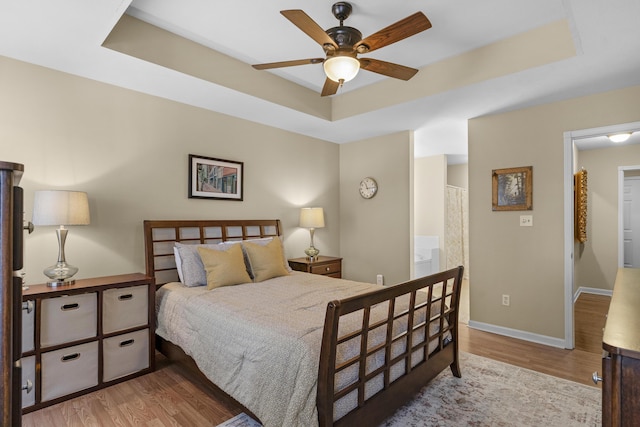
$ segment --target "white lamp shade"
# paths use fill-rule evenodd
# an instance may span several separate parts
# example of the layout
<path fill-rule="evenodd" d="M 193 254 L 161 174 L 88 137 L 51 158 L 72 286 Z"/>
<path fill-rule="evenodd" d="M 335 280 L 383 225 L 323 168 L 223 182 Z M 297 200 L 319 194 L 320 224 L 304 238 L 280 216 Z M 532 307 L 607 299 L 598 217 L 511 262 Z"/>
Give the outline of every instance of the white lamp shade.
<path fill-rule="evenodd" d="M 300 227 L 309 228 L 321 228 L 325 226 L 323 208 L 319 207 L 312 207 L 310 208 L 302 208 L 300 212 L 300 221 L 299 223 Z"/>
<path fill-rule="evenodd" d="M 64 225 L 88 225 L 90 222 L 90 214 L 87 193 L 76 191 L 50 190 L 35 191 L 32 221 L 34 225 L 46 226 L 53 225 L 57 226 Z"/>
<path fill-rule="evenodd" d="M 353 79 L 357 74 L 360 68 L 360 63 L 356 58 L 349 56 L 333 56 L 324 61 L 323 65 L 325 73 L 328 78 L 336 82 L 347 82 Z"/>

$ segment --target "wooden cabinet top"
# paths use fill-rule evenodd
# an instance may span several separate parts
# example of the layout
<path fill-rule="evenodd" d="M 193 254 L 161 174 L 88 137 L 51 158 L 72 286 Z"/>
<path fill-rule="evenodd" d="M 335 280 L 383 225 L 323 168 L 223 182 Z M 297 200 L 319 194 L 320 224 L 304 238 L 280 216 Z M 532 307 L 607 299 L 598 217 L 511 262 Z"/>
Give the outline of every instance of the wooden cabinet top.
<path fill-rule="evenodd" d="M 620 268 L 617 274 L 613 293 L 605 326 L 603 338 L 603 349 L 611 353 L 640 359 L 640 313 L 640 269 L 626 268 Z"/>
<path fill-rule="evenodd" d="M 287 260 L 290 262 L 305 264 L 310 265 L 318 264 L 322 263 L 339 261 L 343 259 L 339 257 L 323 256 L 318 256 L 312 261 L 307 257 L 294 258 Z"/>
<path fill-rule="evenodd" d="M 28 285 L 28 289 L 23 290 L 23 301 L 35 295 L 41 295 L 45 294 L 49 297 L 82 293 L 86 292 L 87 289 L 92 288 L 126 286 L 133 286 L 137 285 L 150 284 L 154 283 L 154 279 L 141 273 L 134 273 L 130 274 L 126 274 L 76 280 L 75 284 L 71 285 L 56 287 L 50 287 L 45 284 Z"/>

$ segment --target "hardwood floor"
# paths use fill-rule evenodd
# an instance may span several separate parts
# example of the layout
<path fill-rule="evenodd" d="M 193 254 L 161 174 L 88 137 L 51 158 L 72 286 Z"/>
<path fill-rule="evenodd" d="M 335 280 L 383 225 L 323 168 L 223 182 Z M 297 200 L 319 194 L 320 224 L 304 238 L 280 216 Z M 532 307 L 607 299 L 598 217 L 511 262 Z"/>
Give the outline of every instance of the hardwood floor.
<path fill-rule="evenodd" d="M 606 320 L 606 315 L 608 311 L 611 298 L 607 296 L 588 294 L 581 294 L 578 300 L 574 306 L 575 324 L 575 348 L 591 352 L 602 353 L 602 333 Z"/>
<path fill-rule="evenodd" d="M 23 416 L 23 426 L 32 427 L 99 426 L 116 426 L 120 427 L 137 426 L 159 427 L 164 426 L 214 426 L 242 412 L 242 407 L 218 390 L 213 390 L 191 377 L 188 373 L 158 354 L 156 372 L 83 396 Z M 464 324 L 460 324 L 460 349 L 464 351 L 592 386 L 591 375 L 594 371 L 601 371 L 601 351 L 602 329 L 610 298 L 583 294 L 575 305 L 576 343 L 580 342 L 581 349 L 564 350 L 471 329 Z"/>
<path fill-rule="evenodd" d="M 460 326 L 460 350 L 558 377 L 593 386 L 591 378 L 593 372 L 597 371 L 601 373 L 602 343 L 603 329 L 611 297 L 588 294 L 581 294 L 574 306 L 575 339 L 576 348 L 572 350 L 566 350 L 520 340 L 471 329 L 464 325 Z"/>

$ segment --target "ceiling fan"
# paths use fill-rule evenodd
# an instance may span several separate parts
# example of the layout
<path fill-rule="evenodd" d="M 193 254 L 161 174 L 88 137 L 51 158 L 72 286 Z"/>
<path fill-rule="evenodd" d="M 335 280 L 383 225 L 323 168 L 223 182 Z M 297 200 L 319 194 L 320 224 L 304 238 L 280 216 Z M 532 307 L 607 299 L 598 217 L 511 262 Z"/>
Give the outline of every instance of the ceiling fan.
<path fill-rule="evenodd" d="M 322 46 L 327 57 L 276 62 L 252 65 L 256 69 L 261 70 L 301 65 L 322 63 L 327 76 L 320 96 L 334 95 L 343 83 L 353 79 L 361 68 L 373 72 L 398 79 L 410 80 L 419 70 L 397 64 L 371 58 L 358 58 L 358 54 L 365 54 L 399 41 L 431 28 L 431 23 L 422 12 L 418 12 L 391 25 L 363 39 L 360 31 L 355 28 L 343 25 L 343 21 L 348 18 L 352 11 L 352 5 L 347 2 L 337 2 L 332 7 L 332 13 L 340 22 L 339 26 L 331 28 L 325 31 L 302 10 L 284 10 L 279 12 L 305 33 Z"/>

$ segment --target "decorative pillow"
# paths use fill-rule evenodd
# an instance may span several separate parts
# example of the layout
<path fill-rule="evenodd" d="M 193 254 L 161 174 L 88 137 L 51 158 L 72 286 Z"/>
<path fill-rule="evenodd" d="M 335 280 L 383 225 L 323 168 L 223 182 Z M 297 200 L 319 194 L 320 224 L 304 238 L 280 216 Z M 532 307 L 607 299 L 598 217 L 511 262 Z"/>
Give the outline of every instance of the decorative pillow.
<path fill-rule="evenodd" d="M 293 271 L 289 265 L 284 254 L 284 250 L 281 238 L 278 236 L 274 237 L 270 237 L 253 239 L 244 240 L 240 241 L 228 241 L 224 243 L 228 245 L 231 244 L 242 243 L 240 244 L 249 243 L 254 243 L 261 246 L 267 245 L 275 239 L 280 240 L 282 251 L 282 256 L 284 268 L 289 272 Z M 243 250 L 247 267 L 248 272 L 252 279 L 254 278 L 253 275 L 244 245 L 243 246 Z"/>
<path fill-rule="evenodd" d="M 280 238 L 271 241 L 265 245 L 262 245 L 248 241 L 243 242 L 242 245 L 246 253 L 249 264 L 249 270 L 252 274 L 254 282 L 260 282 L 271 278 L 290 274 L 287 268 L 285 268 L 282 244 Z"/>
<path fill-rule="evenodd" d="M 229 247 L 224 243 L 212 244 L 204 244 L 192 245 L 176 242 L 174 246 L 174 252 L 176 255 L 176 265 L 180 280 L 185 286 L 189 287 L 202 286 L 207 284 L 206 272 L 197 249 L 200 247 L 208 248 L 213 250 L 224 251 Z"/>
<path fill-rule="evenodd" d="M 222 251 L 201 247 L 197 248 L 206 271 L 207 281 L 207 288 L 210 290 L 218 287 L 234 285 L 252 282 L 246 269 L 241 247 L 237 245 L 231 245 L 226 251 Z"/>

